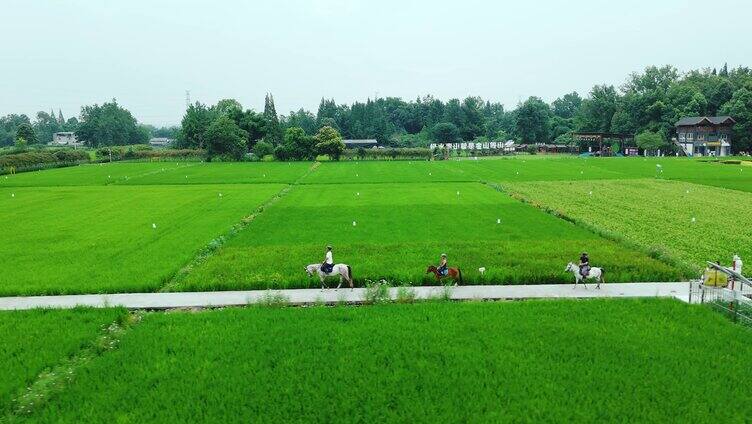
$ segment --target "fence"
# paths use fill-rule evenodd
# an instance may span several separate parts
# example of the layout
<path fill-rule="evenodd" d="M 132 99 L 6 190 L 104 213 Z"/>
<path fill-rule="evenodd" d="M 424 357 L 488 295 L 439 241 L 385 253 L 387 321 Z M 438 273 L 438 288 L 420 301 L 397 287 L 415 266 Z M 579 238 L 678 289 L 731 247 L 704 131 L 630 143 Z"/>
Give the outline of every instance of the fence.
<path fill-rule="evenodd" d="M 747 326 L 752 327 L 752 292 L 749 287 L 745 285 L 739 290 L 732 290 L 726 287 L 705 286 L 701 281 L 694 281 L 690 283 L 689 298 L 689 303 L 702 304 L 709 306 L 717 311 L 722 313 L 733 321 Z"/>

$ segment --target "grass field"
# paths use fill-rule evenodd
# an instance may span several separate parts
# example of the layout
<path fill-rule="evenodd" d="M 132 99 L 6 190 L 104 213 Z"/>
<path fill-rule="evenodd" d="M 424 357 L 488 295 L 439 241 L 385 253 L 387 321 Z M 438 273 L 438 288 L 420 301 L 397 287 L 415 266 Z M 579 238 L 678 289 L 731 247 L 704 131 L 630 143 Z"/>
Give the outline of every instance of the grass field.
<path fill-rule="evenodd" d="M 240 163 L 170 162 L 113 162 L 115 163 L 92 164 L 12 175 L 0 176 L 0 187 L 23 187 L 108 185 L 113 184 L 141 185 L 226 184 L 251 183 L 291 183 L 306 173 L 312 166 L 311 162 L 283 163 L 276 162 Z"/>
<path fill-rule="evenodd" d="M 214 238 L 225 232 L 285 186 L 272 184 L 248 185 L 152 186 L 128 187 L 111 186 L 93 187 L 54 187 L 0 188 L 0 232 L 3 236 L 0 246 L 0 268 L 2 272 L 0 295 L 41 294 L 61 294 L 91 292 L 153 291 L 159 288 L 181 267 L 192 259 L 196 252 Z"/>
<path fill-rule="evenodd" d="M 451 264 L 462 268 L 468 283 L 540 283 L 569 281 L 563 266 L 587 249 L 597 264 L 607 268 L 606 281 L 675 280 L 695 275 L 687 269 L 707 259 L 726 259 L 731 250 L 745 254 L 749 234 L 732 217 L 745 217 L 752 184 L 752 167 L 675 158 L 594 158 L 521 156 L 504 158 L 454 161 L 356 161 L 337 163 L 278 163 L 126 162 L 86 165 L 0 177 L 0 229 L 5 237 L 0 252 L 0 295 L 158 290 L 201 249 L 288 184 L 292 184 L 289 194 L 259 215 L 254 222 L 187 275 L 181 275 L 177 289 L 222 289 L 315 286 L 302 272 L 303 265 L 320 261 L 325 244 L 334 244 L 336 260 L 350 264 L 359 283 L 384 277 L 399 283 L 425 284 L 431 280 L 423 273 L 427 264 L 436 262 L 441 252 L 449 254 Z M 568 212 L 558 203 L 575 201 L 577 226 L 558 220 L 493 190 L 479 182 L 536 191 L 553 208 Z M 604 186 L 593 198 L 606 198 L 602 205 L 590 205 L 581 190 Z M 660 187 L 698 187 L 686 197 Z M 646 207 L 644 200 L 661 192 L 658 209 Z M 689 232 L 682 224 L 689 212 L 697 219 Z M 647 251 L 667 252 L 660 262 L 645 255 Z M 595 228 L 607 233 L 612 242 L 584 228 Z M 713 225 L 721 225 L 722 236 L 712 235 Z M 477 270 L 482 266 L 488 270 L 482 277 Z M 681 181 L 661 186 L 661 180 Z"/>
<path fill-rule="evenodd" d="M 466 283 L 528 284 L 572 281 L 572 276 L 563 272 L 567 262 L 577 260 L 581 251 L 588 250 L 608 271 L 608 282 L 622 282 L 651 280 L 664 281 L 683 278 L 680 272 L 637 251 L 622 246 L 521 203 L 487 186 L 477 183 L 447 183 L 439 184 L 353 184 L 298 186 L 279 202 L 268 208 L 244 231 L 230 241 L 214 256 L 191 273 L 180 290 L 201 290 L 297 287 L 318 286 L 318 279 L 309 279 L 303 271 L 304 265 L 322 261 L 325 244 L 333 244 L 335 261 L 350 264 L 356 279 L 362 286 L 364 278 L 382 278 L 404 283 L 436 283 L 424 273 L 428 264 L 438 262 L 440 253 L 448 253 L 450 264 L 462 266 Z M 480 266 L 488 269 L 483 277 L 477 270 Z"/>
<path fill-rule="evenodd" d="M 62 311 L 42 310 L 0 312 L 0 363 L 2 367 L 0 374 L 0 422 L 5 414 L 10 411 L 12 400 L 25 390 L 43 370 L 53 367 L 78 351 L 81 347 L 91 343 L 103 328 L 115 321 L 126 312 L 119 309 L 104 309 L 98 310 L 79 309 Z"/>
<path fill-rule="evenodd" d="M 745 224 L 752 220 L 752 195 L 734 190 L 729 190 L 683 182 L 652 180 L 565 182 L 543 182 L 507 184 L 508 190 L 524 198 L 582 222 L 624 237 L 653 250 L 664 251 L 695 267 L 704 267 L 707 260 L 728 260 L 734 254 L 739 253 L 743 258 L 752 256 L 752 227 Z"/>
<path fill-rule="evenodd" d="M 668 300 L 582 301 L 391 305 L 357 308 L 235 309 L 198 313 L 151 314 L 125 335 L 117 349 L 81 367 L 69 388 L 27 419 L 31 422 L 355 422 L 745 422 L 752 414 L 748 383 L 748 359 L 752 354 L 752 333 L 705 308 Z"/>

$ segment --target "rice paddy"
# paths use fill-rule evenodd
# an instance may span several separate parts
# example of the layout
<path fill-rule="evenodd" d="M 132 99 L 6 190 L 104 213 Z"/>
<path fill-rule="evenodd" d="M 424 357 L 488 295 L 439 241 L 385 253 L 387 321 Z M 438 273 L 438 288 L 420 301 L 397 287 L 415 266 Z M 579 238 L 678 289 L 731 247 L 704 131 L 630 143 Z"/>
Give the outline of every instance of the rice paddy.
<path fill-rule="evenodd" d="M 67 389 L 25 418 L 31 422 L 355 422 L 744 422 L 752 413 L 747 381 L 747 360 L 752 354 L 752 333 L 705 308 L 668 300 L 595 300 L 499 303 L 432 303 L 362 307 L 280 309 L 252 308 L 193 313 L 149 314 L 123 337 L 118 348 L 82 366 Z M 708 366 L 714 359 L 724 366 Z"/>

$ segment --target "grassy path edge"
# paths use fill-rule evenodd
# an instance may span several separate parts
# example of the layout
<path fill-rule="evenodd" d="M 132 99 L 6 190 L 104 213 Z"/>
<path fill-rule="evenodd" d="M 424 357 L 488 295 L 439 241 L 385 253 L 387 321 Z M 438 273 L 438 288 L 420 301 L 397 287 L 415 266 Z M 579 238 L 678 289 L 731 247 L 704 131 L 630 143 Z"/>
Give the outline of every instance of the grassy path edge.
<path fill-rule="evenodd" d="M 167 292 L 180 291 L 180 287 L 183 282 L 195 267 L 205 262 L 212 256 L 229 240 L 248 227 L 255 219 L 259 215 L 268 207 L 272 205 L 281 199 L 291 191 L 293 187 L 299 184 L 299 182 L 312 173 L 320 166 L 321 162 L 314 162 L 306 172 L 293 182 L 285 187 L 273 196 L 235 224 L 225 233 L 212 240 L 206 245 L 200 249 L 191 261 L 176 272 L 157 292 Z"/>
<path fill-rule="evenodd" d="M 681 260 L 676 258 L 668 252 L 645 246 L 630 240 L 619 234 L 604 229 L 600 227 L 570 216 L 559 210 L 550 207 L 525 196 L 513 190 L 496 183 L 485 181 L 481 181 L 481 183 L 490 187 L 499 192 L 509 196 L 516 200 L 529 205 L 548 214 L 571 223 L 588 231 L 606 239 L 641 252 L 652 258 L 672 267 L 676 268 L 682 272 L 685 278 L 694 278 L 699 274 L 700 270 Z"/>

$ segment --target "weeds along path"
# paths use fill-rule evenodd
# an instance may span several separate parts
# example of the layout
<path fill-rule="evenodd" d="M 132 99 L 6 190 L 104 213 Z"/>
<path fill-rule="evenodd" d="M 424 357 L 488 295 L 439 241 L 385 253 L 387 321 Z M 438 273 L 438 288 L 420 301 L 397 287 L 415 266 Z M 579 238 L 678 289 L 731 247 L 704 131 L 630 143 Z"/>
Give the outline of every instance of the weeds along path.
<path fill-rule="evenodd" d="M 307 171 L 290 184 L 274 195 L 270 199 L 259 206 L 247 216 L 244 217 L 225 233 L 210 241 L 209 243 L 199 250 L 195 257 L 187 264 L 175 273 L 158 292 L 165 292 L 180 291 L 181 284 L 194 268 L 200 265 L 206 261 L 214 254 L 229 240 L 245 229 L 267 208 L 280 200 L 286 195 L 305 178 L 312 173 L 320 166 L 321 162 L 314 162 Z"/>
<path fill-rule="evenodd" d="M 44 405 L 54 396 L 64 391 L 74 379 L 77 371 L 88 363 L 117 348 L 123 335 L 141 321 L 144 311 L 133 311 L 125 314 L 110 324 L 93 340 L 72 356 L 68 357 L 52 368 L 42 372 L 33 383 L 19 391 L 18 396 L 13 399 L 9 413 L 5 416 L 0 416 L 0 422 L 15 422 L 31 414 Z"/>

